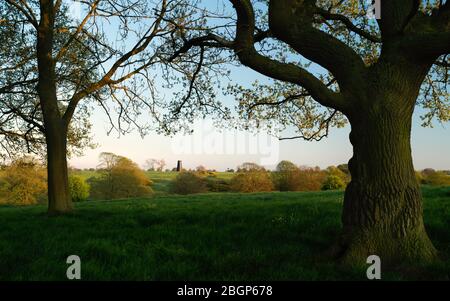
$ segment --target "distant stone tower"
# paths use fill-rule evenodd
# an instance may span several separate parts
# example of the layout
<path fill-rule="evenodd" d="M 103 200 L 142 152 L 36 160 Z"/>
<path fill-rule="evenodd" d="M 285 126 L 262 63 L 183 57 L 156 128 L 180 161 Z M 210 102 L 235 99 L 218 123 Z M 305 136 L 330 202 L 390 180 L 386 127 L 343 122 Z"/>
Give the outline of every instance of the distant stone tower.
<path fill-rule="evenodd" d="M 176 168 L 177 172 L 181 172 L 182 170 L 182 162 L 183 161 L 179 160 L 177 162 L 177 170 Z"/>

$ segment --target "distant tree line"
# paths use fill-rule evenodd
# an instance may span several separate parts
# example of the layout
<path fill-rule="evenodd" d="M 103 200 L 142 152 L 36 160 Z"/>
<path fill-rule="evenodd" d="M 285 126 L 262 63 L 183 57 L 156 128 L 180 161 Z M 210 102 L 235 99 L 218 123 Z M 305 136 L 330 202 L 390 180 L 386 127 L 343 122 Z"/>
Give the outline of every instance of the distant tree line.
<path fill-rule="evenodd" d="M 227 180 L 217 177 L 215 172 L 205 172 L 204 170 L 186 171 L 179 174 L 172 183 L 172 192 L 184 194 L 206 192 L 223 192 L 228 191 L 248 193 L 255 192 L 284 191 L 314 191 L 343 189 L 350 180 L 347 165 L 332 166 L 323 171 L 318 167 L 313 168 L 301 166 L 300 167 L 289 161 L 281 161 L 277 166 L 275 171 L 270 171 L 255 163 L 249 162 L 244 163 L 236 168 L 236 172 L 229 169 L 226 171 L 235 173 L 231 179 Z"/>
<path fill-rule="evenodd" d="M 151 187 L 152 182 L 147 176 L 144 171 L 139 168 L 137 164 L 128 158 L 116 155 L 112 153 L 102 153 L 100 156 L 100 165 L 91 173 L 85 174 L 76 169 L 69 169 L 69 189 L 72 202 L 91 200 L 103 200 L 136 197 L 142 197 L 151 195 L 153 191 Z M 25 157 L 16 160 L 0 169 L 0 204 L 24 205 L 43 204 L 47 204 L 48 200 L 47 189 L 47 177 L 46 166 L 41 162 L 31 157 Z"/>
<path fill-rule="evenodd" d="M 322 169 L 318 167 L 299 166 L 287 160 L 282 160 L 272 172 L 255 163 L 246 162 L 234 169 L 227 169 L 228 177 L 219 176 L 216 170 L 207 168 L 201 165 L 193 169 L 183 170 L 169 183 L 168 192 L 183 195 L 196 193 L 219 192 L 238 192 L 243 193 L 281 191 L 306 191 L 341 190 L 345 188 L 351 179 L 347 164 L 343 164 Z M 100 163 L 97 167 L 83 170 L 74 168 L 69 168 L 69 189 L 72 201 L 77 202 L 89 200 L 103 200 L 148 197 L 153 194 L 151 177 L 154 173 L 147 173 L 131 160 L 125 157 L 106 152 L 99 155 Z M 47 204 L 48 200 L 47 191 L 47 180 L 46 165 L 33 157 L 27 156 L 0 167 L 0 204 L 22 205 Z M 437 171 L 431 168 L 427 168 L 421 171 L 416 171 L 416 179 L 421 185 L 444 186 L 450 186 L 450 170 Z M 147 166 L 145 170 L 155 172 L 163 172 L 162 168 L 152 169 Z M 165 160 L 154 160 L 158 163 Z"/>

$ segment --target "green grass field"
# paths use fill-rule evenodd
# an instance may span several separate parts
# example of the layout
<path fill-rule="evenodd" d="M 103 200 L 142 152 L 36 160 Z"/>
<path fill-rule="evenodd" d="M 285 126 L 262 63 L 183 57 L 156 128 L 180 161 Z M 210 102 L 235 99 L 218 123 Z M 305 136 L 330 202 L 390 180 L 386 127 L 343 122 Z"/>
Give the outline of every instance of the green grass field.
<path fill-rule="evenodd" d="M 317 256 L 329 247 L 340 232 L 340 215 L 343 198 L 343 192 L 275 193 L 246 194 L 224 193 L 183 196 L 161 195 L 146 199 L 86 202 L 76 204 L 76 212 L 68 216 L 47 218 L 45 206 L 13 207 L 0 207 L 0 280 L 65 280 L 67 267 L 66 258 L 73 254 L 82 257 L 82 279 L 87 280 L 336 280 L 365 280 L 365 269 L 344 269 Z M 450 188 L 434 188 L 424 187 L 425 219 L 428 231 L 436 247 L 440 250 L 443 261 L 433 266 L 397 271 L 383 271 L 382 277 L 386 280 L 433 279 L 450 280 L 450 262 L 444 259 L 450 258 Z"/>

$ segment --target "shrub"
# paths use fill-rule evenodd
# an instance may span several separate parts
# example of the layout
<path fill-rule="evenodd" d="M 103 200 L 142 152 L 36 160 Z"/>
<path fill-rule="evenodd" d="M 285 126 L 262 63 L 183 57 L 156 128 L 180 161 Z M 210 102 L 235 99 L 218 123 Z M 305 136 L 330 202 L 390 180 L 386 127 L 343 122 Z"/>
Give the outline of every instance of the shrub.
<path fill-rule="evenodd" d="M 258 171 L 265 171 L 264 167 L 258 165 L 258 164 L 250 162 L 246 162 L 241 165 L 237 167 L 237 172 L 241 172 Z"/>
<path fill-rule="evenodd" d="M 331 175 L 328 175 L 325 181 L 322 186 L 322 190 L 336 190 L 343 189 L 346 185 L 344 181 L 339 177 L 335 175 L 329 174 Z"/>
<path fill-rule="evenodd" d="M 269 173 L 264 170 L 253 170 L 251 171 L 243 172 L 239 173 L 232 178 L 230 187 L 232 191 L 241 192 L 255 192 L 274 191 L 274 186 L 272 180 Z"/>
<path fill-rule="evenodd" d="M 172 182 L 170 188 L 170 192 L 178 194 L 190 194 L 207 192 L 207 186 L 205 178 L 201 176 L 194 172 L 180 172 Z"/>
<path fill-rule="evenodd" d="M 440 171 L 432 173 L 431 173 L 424 177 L 422 181 L 425 185 L 426 184 L 434 186 L 450 186 L 450 176 L 443 172 L 438 172 Z"/>
<path fill-rule="evenodd" d="M 203 165 L 198 165 L 200 166 L 197 166 L 195 171 L 200 175 L 205 175 L 209 172 L 208 171 Z"/>
<path fill-rule="evenodd" d="M 13 162 L 3 170 L 0 176 L 0 199 L 5 203 L 19 205 L 28 205 L 41 203 L 45 203 L 47 199 L 47 175 L 45 166 L 44 166 L 32 158 L 28 157 L 24 157 Z"/>
<path fill-rule="evenodd" d="M 91 187 L 91 197 L 98 199 L 111 199 L 137 197 L 148 196 L 153 192 L 150 186 L 153 183 L 148 178 L 144 171 L 141 170 L 136 163 L 127 158 L 109 153 L 103 153 L 101 156 L 101 169 L 99 170 L 100 176 L 87 179 Z"/>
<path fill-rule="evenodd" d="M 432 168 L 427 168 L 422 170 L 422 174 L 425 178 L 426 177 L 435 173 L 437 172 Z"/>
<path fill-rule="evenodd" d="M 327 176 L 326 172 L 325 172 L 319 169 L 321 168 L 316 167 L 314 168 L 304 168 L 300 170 L 300 178 L 301 180 L 300 191 L 317 191 L 321 190 L 321 188 Z"/>
<path fill-rule="evenodd" d="M 285 160 L 281 161 L 280 161 L 276 168 L 276 171 L 279 172 L 287 172 L 291 171 L 298 170 L 298 167 L 293 163 L 289 161 Z"/>
<path fill-rule="evenodd" d="M 295 191 L 298 185 L 295 182 L 294 178 L 300 169 L 288 161 L 281 161 L 277 166 L 276 171 L 272 173 L 272 178 L 277 190 L 282 191 Z"/>
<path fill-rule="evenodd" d="M 274 184 L 275 183 L 278 190 L 283 191 L 320 191 L 327 175 L 328 174 L 319 168 L 299 167 L 293 166 L 289 164 L 284 163 L 283 165 L 277 167 L 277 171 L 273 173 Z"/>
<path fill-rule="evenodd" d="M 350 172 L 348 166 L 348 164 L 341 164 L 337 166 L 337 170 L 338 169 L 344 173 L 349 177 L 350 177 Z"/>
<path fill-rule="evenodd" d="M 230 191 L 230 182 L 223 179 L 217 179 L 217 177 L 213 176 L 209 176 L 206 178 L 206 182 L 208 190 L 208 191 L 213 192 L 226 192 Z"/>
<path fill-rule="evenodd" d="M 289 179 L 288 185 L 294 191 L 320 191 L 327 175 L 326 173 L 318 168 L 301 167 L 297 170 L 293 171 Z"/>
<path fill-rule="evenodd" d="M 344 184 L 345 185 L 349 183 L 351 179 L 350 174 L 348 174 L 342 170 L 342 168 L 337 167 L 333 166 L 329 166 L 326 171 L 327 171 L 328 175 L 330 175 L 338 177 Z"/>
<path fill-rule="evenodd" d="M 416 181 L 420 184 L 424 184 L 424 177 L 422 173 L 417 171 L 415 171 L 415 175 Z"/>
<path fill-rule="evenodd" d="M 77 175 L 70 175 L 69 178 L 69 188 L 71 197 L 73 202 L 78 202 L 87 200 L 89 196 L 90 187 L 88 183 L 81 177 Z"/>

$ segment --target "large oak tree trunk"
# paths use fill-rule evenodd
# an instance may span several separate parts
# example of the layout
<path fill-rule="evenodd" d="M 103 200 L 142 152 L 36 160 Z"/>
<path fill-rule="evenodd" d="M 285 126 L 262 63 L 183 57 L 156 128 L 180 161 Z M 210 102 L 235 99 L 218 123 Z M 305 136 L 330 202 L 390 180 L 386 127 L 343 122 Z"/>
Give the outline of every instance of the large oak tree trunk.
<path fill-rule="evenodd" d="M 350 139 L 353 146 L 354 154 L 348 165 L 353 179 L 345 191 L 344 206 L 342 219 L 344 228 L 340 243 L 340 257 L 347 263 L 364 263 L 369 255 L 378 255 L 383 263 L 405 263 L 409 261 L 424 262 L 433 260 L 436 256 L 436 251 L 426 233 L 423 221 L 421 192 L 414 171 L 411 153 L 410 141 L 411 125 L 414 101 L 399 101 L 390 97 L 391 93 L 385 93 L 382 100 L 373 99 L 371 105 L 366 109 L 350 114 L 349 118 L 352 128 Z"/>

